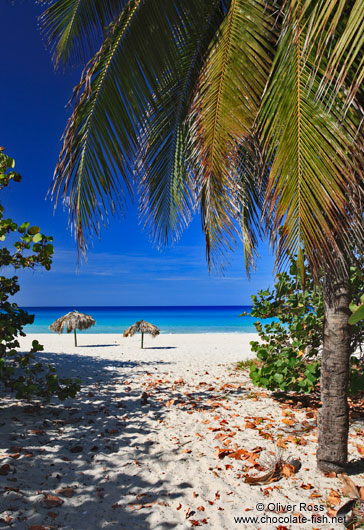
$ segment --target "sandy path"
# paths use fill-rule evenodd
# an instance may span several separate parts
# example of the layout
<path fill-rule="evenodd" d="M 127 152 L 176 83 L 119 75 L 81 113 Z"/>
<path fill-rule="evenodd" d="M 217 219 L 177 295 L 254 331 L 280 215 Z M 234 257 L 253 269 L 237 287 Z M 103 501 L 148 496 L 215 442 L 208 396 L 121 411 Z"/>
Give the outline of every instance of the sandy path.
<path fill-rule="evenodd" d="M 121 336 L 84 334 L 79 337 L 80 348 L 73 347 L 73 336 L 42 335 L 25 337 L 22 342 L 24 349 L 34 337 L 46 346 L 40 357 L 57 364 L 64 374 L 71 376 L 81 375 L 84 382 L 82 391 L 76 399 L 61 403 L 55 401 L 39 408 L 12 400 L 2 400 L 0 418 L 0 466 L 10 465 L 9 473 L 0 476 L 1 528 L 29 529 L 32 525 L 65 530 L 122 529 L 156 529 L 203 527 L 214 530 L 240 528 L 249 529 L 283 529 L 344 528 L 338 523 L 313 521 L 311 507 L 327 517 L 327 498 L 332 488 L 340 493 L 340 481 L 321 476 L 315 469 L 316 434 L 314 413 L 304 408 L 292 411 L 252 386 L 246 374 L 234 369 L 235 361 L 250 357 L 249 341 L 256 336 L 233 334 L 163 335 L 153 340 L 147 336 L 144 351 L 139 348 L 140 336 L 125 340 Z M 277 442 L 286 447 L 283 452 L 301 460 L 303 466 L 296 475 L 267 486 L 250 486 L 243 481 L 245 474 L 261 473 L 260 463 L 274 450 Z M 359 429 L 364 429 L 364 421 L 355 419 L 351 427 L 350 456 L 358 460 L 357 444 L 363 443 Z M 308 517 L 308 522 L 269 522 L 269 518 L 300 514 Z M 244 449 L 243 461 L 229 457 L 219 458 L 223 449 Z M 256 522 L 237 523 L 234 518 L 240 516 L 267 517 Z M 353 477 L 356 483 L 364 485 L 364 468 L 359 466 Z M 282 515 L 277 504 L 293 506 L 292 511 Z M 255 507 L 260 502 L 269 510 L 260 512 Z M 141 399 L 144 392 L 148 393 L 147 400 Z"/>

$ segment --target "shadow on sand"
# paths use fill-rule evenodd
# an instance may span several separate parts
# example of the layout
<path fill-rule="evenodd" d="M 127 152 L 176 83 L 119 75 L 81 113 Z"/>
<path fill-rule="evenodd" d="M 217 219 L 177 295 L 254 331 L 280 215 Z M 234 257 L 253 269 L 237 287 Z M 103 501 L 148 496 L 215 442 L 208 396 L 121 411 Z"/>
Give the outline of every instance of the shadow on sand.
<path fill-rule="evenodd" d="M 0 473 L 1 502 L 3 513 L 12 518 L 16 530 L 26 530 L 34 524 L 65 530 L 124 529 L 148 529 L 152 527 L 148 519 L 155 513 L 158 502 L 166 506 L 174 499 L 180 497 L 185 488 L 193 488 L 181 479 L 179 487 L 170 488 L 167 481 L 158 476 L 147 475 L 150 479 L 143 478 L 143 460 L 158 460 L 167 457 L 148 440 L 152 430 L 145 420 L 149 410 L 162 422 L 166 409 L 156 400 L 146 406 L 142 407 L 140 389 L 134 392 L 128 385 L 128 380 L 153 371 L 156 365 L 169 363 L 149 361 L 128 362 L 104 360 L 90 356 L 75 354 L 69 355 L 46 353 L 39 353 L 39 361 L 55 364 L 60 375 L 71 377 L 81 377 L 83 382 L 82 390 L 76 398 L 61 402 L 54 400 L 47 404 L 24 402 L 12 398 L 0 400 L 0 454 L 21 453 L 18 457 L 4 457 L 0 464 L 10 464 L 10 472 L 4 476 Z M 65 502 L 59 507 L 45 506 L 45 494 L 57 495 Z M 172 518 L 168 520 L 161 519 L 158 523 L 159 528 L 175 528 L 179 521 Z M 63 497 L 57 490 L 68 486 L 75 490 L 72 498 Z M 0 529 L 10 528 L 4 519 L 0 518 Z"/>

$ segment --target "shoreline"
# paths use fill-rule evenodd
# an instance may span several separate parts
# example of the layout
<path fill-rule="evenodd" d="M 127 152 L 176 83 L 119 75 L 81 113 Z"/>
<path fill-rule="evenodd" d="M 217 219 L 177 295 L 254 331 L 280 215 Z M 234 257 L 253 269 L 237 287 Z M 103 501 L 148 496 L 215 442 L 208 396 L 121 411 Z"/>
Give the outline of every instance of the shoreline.
<path fill-rule="evenodd" d="M 199 363 L 203 360 L 209 364 L 219 362 L 236 362 L 254 357 L 250 349 L 250 341 L 259 339 L 258 334 L 248 333 L 216 333 L 176 334 L 169 333 L 161 334 L 154 338 L 148 334 L 144 334 L 144 349 L 140 347 L 141 337 L 139 333 L 131 337 L 125 337 L 121 334 L 96 334 L 77 332 L 78 347 L 75 347 L 73 333 L 59 334 L 54 333 L 44 334 L 29 334 L 19 339 L 21 349 L 30 348 L 32 341 L 37 339 L 44 347 L 44 352 L 55 354 L 77 354 L 81 355 L 88 354 L 101 358 L 112 360 L 122 360 L 131 358 L 142 360 L 147 356 L 151 360 L 157 360 L 175 363 L 187 362 L 190 364 L 195 362 Z"/>

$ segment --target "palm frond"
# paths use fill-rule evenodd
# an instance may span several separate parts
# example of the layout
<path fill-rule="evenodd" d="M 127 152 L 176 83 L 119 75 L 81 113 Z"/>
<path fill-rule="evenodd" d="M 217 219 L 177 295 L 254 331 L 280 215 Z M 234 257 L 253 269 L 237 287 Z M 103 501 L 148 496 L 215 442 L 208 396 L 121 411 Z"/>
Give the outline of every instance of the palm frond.
<path fill-rule="evenodd" d="M 130 175 L 132 170 L 129 163 L 128 149 L 135 149 L 135 122 L 133 111 L 120 96 L 119 81 L 123 80 L 126 93 L 137 94 L 136 81 L 132 76 L 124 76 L 123 61 L 119 59 L 123 51 L 120 45 L 127 36 L 129 28 L 138 12 L 141 2 L 136 0 L 129 3 L 120 16 L 110 29 L 103 45 L 91 62 L 86 66 L 80 84 L 76 88 L 74 96 L 76 102 L 74 111 L 68 122 L 63 138 L 63 144 L 50 192 L 56 206 L 61 195 L 64 205 L 68 203 L 70 224 L 76 235 L 78 246 L 82 253 L 86 253 L 87 241 L 94 232 L 98 237 L 100 233 L 100 221 L 105 224 L 108 212 L 123 211 L 125 207 L 125 190 L 131 193 Z M 120 181 L 120 175 L 125 183 L 123 187 Z M 133 103 L 138 106 L 135 95 Z"/>
<path fill-rule="evenodd" d="M 363 228 L 357 209 L 348 199 L 354 196 L 353 190 L 361 188 L 360 179 L 355 179 L 361 170 L 361 141 L 358 137 L 355 121 L 349 112 L 345 121 L 341 121 L 342 113 L 342 103 L 337 96 L 329 111 L 325 102 L 315 97 L 323 72 L 317 69 L 314 57 L 310 56 L 304 46 L 306 30 L 299 3 L 296 11 L 291 10 L 275 56 L 270 82 L 265 95 L 259 122 L 266 158 L 272 160 L 265 202 L 267 216 L 273 218 L 272 240 L 275 245 L 279 237 L 277 264 L 281 266 L 287 256 L 297 254 L 300 248 L 304 248 L 308 259 L 316 274 L 324 265 L 337 266 L 337 257 L 343 264 L 353 242 L 363 237 Z"/>
<path fill-rule="evenodd" d="M 274 19 L 268 6 L 262 0 L 232 0 L 229 10 L 221 26 L 216 40 L 211 47 L 207 60 L 199 79 L 190 119 L 193 157 L 200 173 L 200 194 L 203 228 L 205 233 L 208 263 L 215 267 L 223 263 L 226 252 L 234 248 L 236 237 L 240 237 L 239 219 L 244 198 L 240 180 L 242 173 L 238 170 L 240 146 L 249 141 L 252 134 L 261 99 L 269 74 L 273 52 L 273 44 L 276 39 L 273 29 Z"/>
<path fill-rule="evenodd" d="M 100 222 L 105 224 L 108 212 L 123 211 L 125 207 L 125 194 L 132 191 L 131 182 L 137 159 L 147 166 L 149 172 L 141 187 L 147 190 L 146 201 L 154 215 L 163 217 L 166 211 L 155 202 L 154 178 L 158 170 L 172 173 L 170 191 L 165 190 L 170 206 L 180 212 L 182 206 L 193 203 L 185 170 L 181 173 L 181 162 L 171 165 L 181 152 L 181 126 L 199 59 L 186 45 L 192 23 L 195 32 L 198 23 L 205 21 L 206 8 L 216 12 L 217 3 L 212 5 L 206 0 L 197 0 L 192 9 L 189 0 L 130 0 L 118 18 L 110 27 L 100 50 L 85 68 L 81 81 L 74 94 L 75 108 L 64 134 L 63 145 L 56 171 L 51 192 L 56 204 L 61 194 L 64 202 L 69 202 L 70 222 L 76 233 L 80 250 L 85 252 L 87 242 L 93 234 L 100 235 Z M 185 91 L 177 95 L 179 103 L 172 108 L 166 107 L 176 96 L 177 86 L 170 86 L 169 79 L 175 80 L 182 69 L 191 79 L 182 80 L 179 86 Z M 156 111 L 157 107 L 172 112 L 157 117 Z M 185 191 L 185 199 L 177 199 L 177 191 Z M 160 88 L 165 86 L 172 93 L 164 96 Z M 150 129 L 149 125 L 155 119 L 158 127 Z M 198 53 L 207 45 L 205 36 Z M 159 131 L 164 136 L 159 139 L 152 135 Z M 161 159 L 162 155 L 167 155 L 166 166 Z M 173 213 L 169 223 L 175 227 Z M 198 7 L 203 7 L 202 15 L 198 14 Z M 176 176 L 176 169 L 179 164 L 180 174 Z M 138 158 L 141 149 L 144 156 Z"/>
<path fill-rule="evenodd" d="M 237 166 L 237 170 L 239 175 L 240 197 L 240 210 L 238 218 L 238 224 L 241 230 L 244 253 L 245 267 L 246 272 L 249 278 L 251 270 L 255 268 L 255 260 L 257 256 L 257 251 L 258 241 L 263 235 L 261 220 L 261 214 L 263 206 L 268 173 L 267 172 L 261 154 L 261 150 L 257 139 L 253 137 L 250 141 L 240 146 Z"/>
<path fill-rule="evenodd" d="M 174 27 L 175 38 L 172 44 L 175 59 L 173 64 L 169 64 L 160 80 L 155 99 L 154 109 L 150 109 L 139 140 L 140 153 L 137 166 L 138 186 L 140 197 L 140 213 L 151 240 L 161 246 L 177 239 L 183 230 L 189 223 L 196 206 L 196 197 L 193 170 L 188 160 L 187 150 L 188 132 L 185 122 L 192 95 L 205 54 L 224 16 L 224 7 L 221 0 L 200 0 L 192 4 L 188 2 L 180 3 L 179 10 L 181 19 L 179 27 Z"/>
<path fill-rule="evenodd" d="M 354 0 L 350 3 L 346 0 L 310 0 L 302 3 L 301 16 L 306 22 L 306 33 L 305 46 L 310 54 L 315 53 L 315 72 L 318 67 L 323 71 L 318 88 L 318 95 L 327 97 L 327 93 L 334 89 L 336 95 L 341 91 L 346 101 L 346 106 L 351 105 L 356 93 L 364 78 L 364 0 Z M 290 1 L 291 8 L 295 9 L 300 4 L 300 0 Z"/>
<path fill-rule="evenodd" d="M 40 18 L 40 27 L 47 46 L 52 52 L 52 58 L 56 68 L 62 63 L 64 67 L 68 62 L 75 63 L 87 61 L 100 47 L 107 27 L 120 13 L 128 0 L 56 0 L 44 11 Z"/>

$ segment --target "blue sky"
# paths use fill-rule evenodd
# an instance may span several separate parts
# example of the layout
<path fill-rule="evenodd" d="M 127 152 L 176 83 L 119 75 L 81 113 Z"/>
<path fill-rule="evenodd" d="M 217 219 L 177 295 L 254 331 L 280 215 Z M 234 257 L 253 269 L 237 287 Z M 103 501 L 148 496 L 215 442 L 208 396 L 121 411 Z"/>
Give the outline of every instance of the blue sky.
<path fill-rule="evenodd" d="M 176 245 L 161 252 L 151 245 L 138 223 L 135 205 L 130 205 L 124 219 L 110 218 L 110 227 L 102 232 L 101 241 L 95 241 L 88 254 L 88 261 L 77 270 L 77 254 L 75 242 L 69 230 L 67 213 L 60 207 L 54 212 L 53 204 L 45 198 L 50 185 L 60 146 L 60 140 L 70 109 L 65 107 L 80 76 L 80 68 L 65 73 L 55 72 L 37 29 L 37 16 L 43 10 L 30 1 L 14 4 L 1 2 L 0 13 L 2 24 L 2 46 L 0 98 L 1 109 L 0 118 L 1 135 L 0 144 L 5 146 L 7 154 L 15 158 L 17 171 L 23 176 L 21 184 L 13 184 L 2 192 L 1 202 L 6 206 L 5 215 L 20 223 L 24 221 L 40 226 L 43 233 L 54 236 L 55 253 L 52 271 L 27 271 L 20 274 L 21 290 L 16 299 L 19 304 L 27 306 L 73 305 L 249 305 L 251 294 L 272 284 L 273 259 L 265 243 L 260 246 L 256 271 L 249 282 L 245 274 L 242 247 L 231 256 L 231 264 L 222 278 L 208 273 L 205 255 L 204 238 L 199 217 L 195 218 Z"/>

